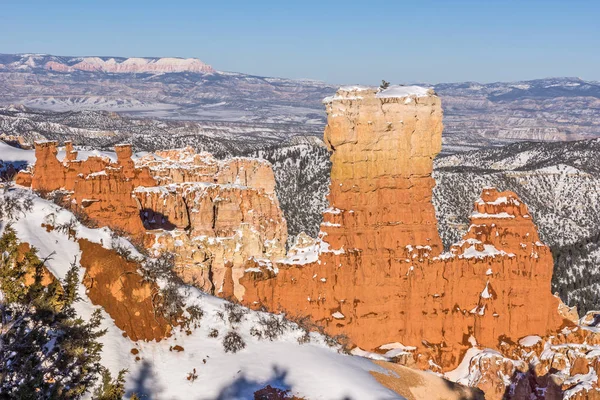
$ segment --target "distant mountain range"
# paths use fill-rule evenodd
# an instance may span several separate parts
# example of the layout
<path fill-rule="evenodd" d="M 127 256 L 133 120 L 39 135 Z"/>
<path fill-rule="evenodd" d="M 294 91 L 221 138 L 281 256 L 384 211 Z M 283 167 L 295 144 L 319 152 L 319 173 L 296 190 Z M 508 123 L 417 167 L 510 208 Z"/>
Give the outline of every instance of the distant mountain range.
<path fill-rule="evenodd" d="M 39 54 L 22 54 L 18 55 L 6 54 L 0 54 L 0 69 L 11 71 L 26 71 L 43 70 L 66 73 L 79 71 L 113 73 L 148 73 L 152 74 L 163 73 L 189 72 L 196 73 L 211 73 L 216 72 L 213 68 L 198 59 L 192 58 L 185 59 L 181 58 L 151 58 L 95 57 L 67 57 Z"/>
<path fill-rule="evenodd" d="M 338 86 L 317 81 L 274 78 L 218 71 L 198 59 L 164 58 L 72 57 L 32 54 L 0 54 L 0 105 L 23 104 L 30 108 L 51 111 L 113 111 L 140 118 L 226 122 L 230 124 L 266 124 L 283 131 L 297 131 L 292 126 L 301 127 L 302 132 L 320 136 L 325 122 L 325 115 L 321 100 L 335 92 Z M 545 141 L 562 141 L 600 137 L 600 83 L 574 78 L 551 78 L 528 81 L 482 84 L 474 82 L 430 84 L 442 98 L 445 112 L 444 152 L 448 153 L 530 140 Z"/>

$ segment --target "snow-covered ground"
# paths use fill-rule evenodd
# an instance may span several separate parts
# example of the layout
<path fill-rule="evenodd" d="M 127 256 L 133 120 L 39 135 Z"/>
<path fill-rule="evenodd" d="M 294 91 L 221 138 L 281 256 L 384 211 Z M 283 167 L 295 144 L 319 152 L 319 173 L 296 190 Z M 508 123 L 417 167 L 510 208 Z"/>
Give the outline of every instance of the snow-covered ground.
<path fill-rule="evenodd" d="M 26 150 L 18 148 L 11 146 L 0 140 L 0 162 L 25 162 L 28 164 L 35 164 L 35 154 L 33 150 Z"/>
<path fill-rule="evenodd" d="M 402 397 L 379 384 L 369 371 L 387 372 L 366 358 L 342 354 L 335 348 L 329 347 L 321 335 L 311 332 L 309 343 L 299 344 L 298 340 L 305 332 L 292 324 L 281 337 L 273 341 L 258 339 L 250 334 L 251 329 L 258 326 L 259 317 L 265 313 L 248 311 L 241 323 L 232 325 L 217 314 L 224 311 L 225 301 L 203 293 L 193 287 L 185 287 L 188 305 L 197 304 L 205 311 L 200 324 L 190 335 L 176 330 L 173 336 L 160 342 L 133 342 L 122 334 L 107 313 L 102 326 L 108 331 L 101 340 L 103 344 L 102 363 L 114 373 L 123 368 L 129 369 L 126 386 L 128 393 L 151 394 L 152 399 L 251 399 L 255 391 L 268 385 L 291 390 L 292 394 L 311 399 L 397 399 Z M 20 218 L 13 225 L 20 239 L 36 247 L 41 258 L 52 255 L 47 261 L 48 268 L 58 278 L 64 278 L 72 262 L 78 263 L 80 256 L 79 244 L 56 231 L 49 232 L 40 226 L 53 213 L 58 224 L 71 220 L 72 214 L 47 201 L 35 197 L 33 210 Z M 78 225 L 76 236 L 111 247 L 111 235 L 108 229 L 89 229 Z M 223 337 L 231 330 L 236 330 L 246 343 L 246 347 L 237 353 L 226 353 L 222 346 Z M 74 305 L 78 314 L 87 319 L 96 308 L 86 295 L 84 285 L 79 286 L 81 300 Z M 192 382 L 186 378 L 195 368 L 197 379 Z M 219 330 L 218 338 L 209 338 L 209 332 L 214 329 Z M 184 352 L 169 351 L 175 345 L 183 346 Z M 141 360 L 137 361 L 131 351 L 135 347 Z"/>

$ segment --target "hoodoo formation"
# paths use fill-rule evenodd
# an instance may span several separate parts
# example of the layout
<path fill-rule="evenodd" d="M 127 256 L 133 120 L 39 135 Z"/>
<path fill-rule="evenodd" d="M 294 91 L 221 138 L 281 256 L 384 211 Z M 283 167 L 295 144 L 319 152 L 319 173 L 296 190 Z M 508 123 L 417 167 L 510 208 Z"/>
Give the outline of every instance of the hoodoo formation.
<path fill-rule="evenodd" d="M 414 349 L 414 360 L 422 368 L 454 369 L 470 347 L 499 349 L 530 335 L 549 336 L 573 324 L 560 300 L 550 293 L 553 261 L 549 248 L 541 243 L 530 213 L 515 193 L 485 187 L 474 205 L 470 227 L 463 240 L 443 251 L 432 201 L 433 160 L 441 149 L 442 111 L 440 100 L 432 90 L 407 86 L 381 90 L 365 87 L 344 87 L 325 101 L 328 115 L 325 137 L 332 161 L 329 207 L 324 212 L 319 239 L 300 234 L 294 246 L 285 254 L 287 227 L 275 193 L 274 171 L 266 161 L 240 158 L 219 161 L 207 153 L 197 154 L 190 148 L 134 156 L 129 145 L 116 146 L 116 156 L 78 154 L 68 142 L 64 158 L 59 160 L 56 142 L 36 143 L 36 167 L 18 174 L 17 182 L 42 192 L 62 191 L 64 205 L 86 215 L 96 223 L 121 230 L 140 241 L 155 254 L 168 250 L 176 254 L 176 268 L 185 281 L 220 296 L 235 299 L 250 307 L 285 313 L 293 319 L 309 318 L 331 335 L 346 335 L 352 345 L 371 351 Z M 106 265 L 95 264 L 95 273 L 102 274 Z"/>
<path fill-rule="evenodd" d="M 278 262 L 250 262 L 242 281 L 246 289 L 242 302 L 252 307 L 262 307 L 297 318 L 308 316 L 332 335 L 343 334 L 362 349 L 376 350 L 383 345 L 413 346 L 428 353 L 446 370 L 457 365 L 467 348 L 477 345 L 497 349 L 502 341 L 555 332 L 570 322 L 558 314 L 560 300 L 550 293 L 553 261 L 549 248 L 540 242 L 536 228 L 526 207 L 514 193 L 485 188 L 476 203 L 469 230 L 464 239 L 443 253 L 432 201 L 432 161 L 441 149 L 442 115 L 440 100 L 431 89 L 396 86 L 382 91 L 365 87 L 347 87 L 339 89 L 335 96 L 325 99 L 328 117 L 324 138 L 331 152 L 332 169 L 329 199 L 330 207 L 325 211 L 319 240 L 294 247 L 286 259 Z"/>
<path fill-rule="evenodd" d="M 275 180 L 270 164 L 261 160 L 237 157 L 221 162 L 207 153 L 197 154 L 190 148 L 163 151 L 155 154 L 148 154 L 132 159 L 131 145 L 119 145 L 115 146 L 116 158 L 113 162 L 107 155 L 91 155 L 80 157 L 71 144 L 66 142 L 64 159 L 59 160 L 56 141 L 35 143 L 36 163 L 32 170 L 19 172 L 17 182 L 42 192 L 60 191 L 64 196 L 62 204 L 88 217 L 94 223 L 121 231 L 143 243 L 154 252 L 171 251 L 177 254 L 176 265 L 182 278 L 206 291 L 228 297 L 232 296 L 243 297 L 244 288 L 237 282 L 244 272 L 246 260 L 253 257 L 270 259 L 283 257 L 287 238 L 287 226 L 275 194 Z"/>

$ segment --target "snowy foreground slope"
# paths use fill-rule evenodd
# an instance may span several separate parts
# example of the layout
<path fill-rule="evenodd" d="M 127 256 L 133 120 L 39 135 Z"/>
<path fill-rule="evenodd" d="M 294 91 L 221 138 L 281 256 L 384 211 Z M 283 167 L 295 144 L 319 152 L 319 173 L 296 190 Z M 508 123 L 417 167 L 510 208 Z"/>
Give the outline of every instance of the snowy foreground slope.
<path fill-rule="evenodd" d="M 135 392 L 156 399 L 242 399 L 253 398 L 253 393 L 267 385 L 290 390 L 292 394 L 310 399 L 398 399 L 402 397 L 377 382 L 369 371 L 390 372 L 365 358 L 340 354 L 336 348 L 329 347 L 322 336 L 311 332 L 310 343 L 299 344 L 297 339 L 305 333 L 294 325 L 290 326 L 280 338 L 273 341 L 255 339 L 249 332 L 263 313 L 249 311 L 238 325 L 232 326 L 217 314 L 223 311 L 224 301 L 190 287 L 185 289 L 188 305 L 197 304 L 205 311 L 200 324 L 190 335 L 176 330 L 173 336 L 160 342 L 133 342 L 122 334 L 108 315 L 104 314 L 103 326 L 108 332 L 101 340 L 103 344 L 102 363 L 114 373 L 123 368 L 129 369 L 126 387 L 129 393 Z M 19 239 L 38 248 L 41 259 L 51 255 L 47 263 L 49 270 L 58 278 L 64 278 L 72 262 L 78 263 L 80 256 L 79 244 L 58 231 L 47 232 L 41 225 L 49 214 L 54 213 L 58 224 L 70 220 L 73 214 L 35 196 L 33 210 L 14 223 Z M 76 236 L 111 247 L 111 234 L 107 228 L 90 229 L 78 225 Z M 246 347 L 235 354 L 224 352 L 222 344 L 223 336 L 230 330 L 236 330 L 246 343 Z M 95 308 L 86 295 L 84 285 L 79 286 L 79 295 L 83 299 L 75 304 L 77 312 L 84 318 L 89 318 Z M 195 368 L 197 379 L 192 382 L 186 378 Z M 184 347 L 184 352 L 171 351 L 170 348 L 177 345 Z M 213 328 L 219 331 L 218 337 L 212 338 L 208 335 Z M 140 360 L 136 361 L 131 349 L 137 349 Z"/>

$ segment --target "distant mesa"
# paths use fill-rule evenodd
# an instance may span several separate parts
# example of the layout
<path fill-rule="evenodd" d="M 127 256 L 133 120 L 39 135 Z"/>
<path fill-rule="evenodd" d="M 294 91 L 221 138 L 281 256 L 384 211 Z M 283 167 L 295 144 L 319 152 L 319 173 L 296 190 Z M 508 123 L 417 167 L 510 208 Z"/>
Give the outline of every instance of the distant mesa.
<path fill-rule="evenodd" d="M 114 58 L 87 57 L 80 59 L 73 59 L 76 63 L 63 63 L 55 61 L 49 61 L 45 63 L 44 68 L 48 70 L 67 73 L 77 71 L 115 73 L 176 73 L 181 72 L 204 73 L 212 73 L 216 71 L 209 65 L 198 59 L 192 58 L 185 59 L 181 58 L 129 58 L 122 60 L 118 60 Z"/>

